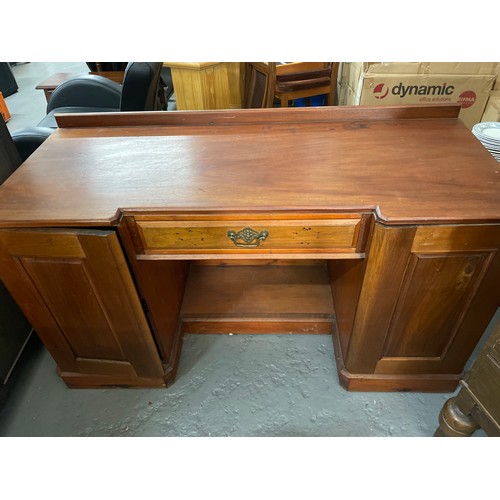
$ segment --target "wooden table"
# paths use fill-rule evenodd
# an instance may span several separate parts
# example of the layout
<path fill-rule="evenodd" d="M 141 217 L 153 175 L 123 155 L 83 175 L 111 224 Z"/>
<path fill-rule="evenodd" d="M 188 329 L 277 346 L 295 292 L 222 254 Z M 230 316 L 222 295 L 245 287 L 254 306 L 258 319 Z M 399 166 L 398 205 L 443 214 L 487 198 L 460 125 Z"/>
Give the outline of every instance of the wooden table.
<path fill-rule="evenodd" d="M 244 73 L 244 63 L 236 62 L 165 62 L 164 65 L 171 68 L 173 84 L 175 90 L 176 104 L 178 110 L 205 110 L 228 109 L 238 109 L 242 108 Z"/>
<path fill-rule="evenodd" d="M 63 72 L 54 74 L 38 84 L 35 88 L 43 90 L 47 101 L 48 102 L 53 91 L 62 83 L 74 77 L 89 74 L 97 75 L 105 77 L 117 83 L 122 83 L 124 75 L 124 71 L 105 71 L 101 72 L 77 73 L 71 73 Z"/>
<path fill-rule="evenodd" d="M 87 114 L 58 116 L 59 129 L 0 187 L 0 276 L 56 361 L 61 377 L 70 387 L 119 386 L 163 386 L 174 381 L 184 333 L 259 333 L 332 334 L 340 381 L 348 390 L 399 391 L 452 391 L 457 385 L 465 363 L 496 310 L 499 299 L 500 259 L 500 167 L 458 118 L 459 106 L 391 108 L 339 107 L 196 112 Z"/>

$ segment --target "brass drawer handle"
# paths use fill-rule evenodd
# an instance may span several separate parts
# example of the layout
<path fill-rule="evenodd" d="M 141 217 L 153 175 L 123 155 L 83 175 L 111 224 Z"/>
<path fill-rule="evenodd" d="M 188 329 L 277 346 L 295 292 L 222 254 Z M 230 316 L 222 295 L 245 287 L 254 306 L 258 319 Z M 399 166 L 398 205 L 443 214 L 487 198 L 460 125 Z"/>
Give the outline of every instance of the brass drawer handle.
<path fill-rule="evenodd" d="M 259 232 L 256 231 L 251 228 L 247 227 L 238 232 L 231 230 L 227 231 L 227 236 L 233 241 L 235 245 L 239 247 L 254 248 L 259 246 L 261 241 L 263 241 L 268 237 L 269 233 L 266 229 Z M 242 239 L 242 242 L 237 241 Z"/>

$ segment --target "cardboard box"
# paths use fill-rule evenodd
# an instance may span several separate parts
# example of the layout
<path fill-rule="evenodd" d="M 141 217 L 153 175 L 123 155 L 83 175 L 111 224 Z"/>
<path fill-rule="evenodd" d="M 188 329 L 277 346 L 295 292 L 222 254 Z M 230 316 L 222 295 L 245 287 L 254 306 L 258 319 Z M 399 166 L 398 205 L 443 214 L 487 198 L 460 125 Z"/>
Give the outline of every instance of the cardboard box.
<path fill-rule="evenodd" d="M 350 65 L 351 63 L 344 62 L 340 62 L 339 67 L 339 69 L 337 75 L 338 88 L 347 83 L 348 73 L 349 73 Z"/>
<path fill-rule="evenodd" d="M 496 75 L 496 79 L 493 89 L 500 90 L 500 62 L 346 62 L 341 64 L 338 78 L 339 84 L 349 84 L 352 89 L 357 88 L 357 83 L 361 74 L 412 74 L 416 75 L 421 74 L 450 74 L 473 75 Z"/>
<path fill-rule="evenodd" d="M 434 62 L 432 63 L 422 63 L 424 66 L 424 70 L 429 74 L 451 74 L 474 75 L 497 75 L 500 68 L 500 63 L 496 62 Z"/>
<path fill-rule="evenodd" d="M 493 91 L 490 95 L 480 122 L 491 122 L 500 121 L 500 91 Z"/>
<path fill-rule="evenodd" d="M 405 105 L 428 104 L 461 104 L 460 118 L 470 128 L 480 121 L 491 91 L 496 79 L 495 71 L 499 71 L 500 63 L 373 63 L 356 62 L 342 64 L 342 74 L 339 80 L 339 105 Z M 436 71 L 447 71 L 440 74 Z M 472 73 L 466 74 L 466 70 Z"/>
<path fill-rule="evenodd" d="M 355 104 L 376 106 L 381 105 L 450 104 L 459 104 L 462 108 L 459 116 L 469 128 L 480 121 L 496 76 L 458 75 L 432 75 L 366 75 L 356 91 Z"/>
<path fill-rule="evenodd" d="M 345 85 L 341 85 L 338 94 L 338 106 L 351 106 L 355 105 L 355 99 L 356 95 L 354 91 L 346 84 Z"/>
<path fill-rule="evenodd" d="M 500 62 L 398 62 L 352 62 L 350 63 L 343 63 L 342 69 L 349 73 L 353 71 L 358 73 L 362 72 L 365 74 L 414 74 L 412 75 L 445 74 L 480 75 L 499 75 L 500 67 Z"/>

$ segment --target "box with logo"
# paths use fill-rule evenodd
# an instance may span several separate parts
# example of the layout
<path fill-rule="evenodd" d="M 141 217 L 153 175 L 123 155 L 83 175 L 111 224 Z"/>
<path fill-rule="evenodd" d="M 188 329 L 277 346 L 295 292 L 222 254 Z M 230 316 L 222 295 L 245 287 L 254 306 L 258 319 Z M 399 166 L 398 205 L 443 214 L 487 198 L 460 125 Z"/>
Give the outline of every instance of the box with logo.
<path fill-rule="evenodd" d="M 496 79 L 495 73 L 498 69 L 498 63 L 343 63 L 342 70 L 345 74 L 339 78 L 338 105 L 403 105 L 426 104 L 458 104 L 462 107 L 460 118 L 470 128 L 480 121 L 490 93 Z M 450 71 L 450 73 L 435 73 L 439 71 Z M 473 74 L 462 74 L 470 70 Z"/>
<path fill-rule="evenodd" d="M 470 128 L 480 121 L 495 79 L 495 76 L 461 75 L 444 74 L 446 75 L 367 75 L 356 91 L 355 104 L 376 106 L 376 105 L 451 104 L 459 104 L 462 108 L 459 115 L 463 122 Z"/>

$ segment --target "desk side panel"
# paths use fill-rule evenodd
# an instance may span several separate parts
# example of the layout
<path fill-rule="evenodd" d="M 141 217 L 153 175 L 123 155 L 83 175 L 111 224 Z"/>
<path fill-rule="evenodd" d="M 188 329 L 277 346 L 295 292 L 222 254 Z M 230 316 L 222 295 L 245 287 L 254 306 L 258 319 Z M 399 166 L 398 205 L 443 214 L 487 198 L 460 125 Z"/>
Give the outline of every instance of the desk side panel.
<path fill-rule="evenodd" d="M 182 333 L 180 321 L 180 313 L 189 272 L 189 262 L 184 260 L 158 260 L 150 261 L 137 259 L 137 255 L 141 253 L 141 249 L 135 245 L 138 240 L 137 227 L 133 217 L 123 217 L 118 227 L 121 241 L 134 275 L 142 302 L 146 307 L 147 314 L 164 364 L 166 368 L 165 375 L 167 384 L 174 382 L 177 369 L 182 345 Z"/>

